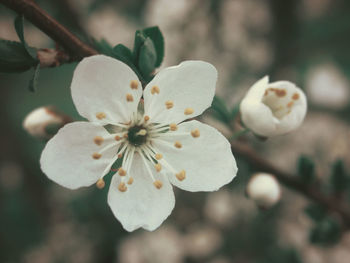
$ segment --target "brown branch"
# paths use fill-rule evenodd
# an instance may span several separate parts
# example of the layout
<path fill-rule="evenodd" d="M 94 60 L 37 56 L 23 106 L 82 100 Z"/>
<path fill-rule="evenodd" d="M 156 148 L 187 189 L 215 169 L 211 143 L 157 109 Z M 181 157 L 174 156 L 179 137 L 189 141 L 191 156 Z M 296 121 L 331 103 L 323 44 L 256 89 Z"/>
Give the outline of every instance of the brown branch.
<path fill-rule="evenodd" d="M 44 32 L 55 41 L 61 45 L 70 56 L 72 60 L 78 60 L 84 57 L 93 55 L 98 54 L 96 50 L 84 43 L 67 29 L 59 23 L 54 19 L 47 13 L 37 5 L 34 1 L 30 0 L 0 0 L 0 4 L 1 3 L 9 8 L 22 15 L 28 20 Z"/>
<path fill-rule="evenodd" d="M 344 223 L 348 227 L 350 227 L 350 210 L 348 206 L 342 202 L 337 199 L 327 196 L 314 187 L 310 185 L 305 184 L 295 175 L 282 171 L 275 166 L 274 165 L 258 155 L 255 151 L 248 146 L 237 142 L 231 143 L 231 149 L 233 153 L 238 155 L 242 157 L 256 168 L 263 172 L 272 173 L 281 183 L 297 192 L 301 193 L 306 197 L 315 202 L 322 205 L 330 211 L 335 212 L 341 217 Z"/>

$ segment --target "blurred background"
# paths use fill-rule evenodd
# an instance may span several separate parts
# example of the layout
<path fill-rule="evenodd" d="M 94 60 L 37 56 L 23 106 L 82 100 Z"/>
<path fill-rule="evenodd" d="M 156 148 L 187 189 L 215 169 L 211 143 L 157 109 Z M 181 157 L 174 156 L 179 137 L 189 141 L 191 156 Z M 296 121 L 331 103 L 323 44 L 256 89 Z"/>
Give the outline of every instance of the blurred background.
<path fill-rule="evenodd" d="M 70 83 L 76 63 L 54 68 L 45 68 L 40 73 L 37 93 L 28 92 L 28 81 L 33 73 L 11 74 L 0 73 L 0 263 L 22 262 L 26 263 L 65 262 L 179 263 L 183 262 L 234 263 L 347 263 L 350 257 L 350 233 L 345 233 L 331 244 L 321 244 L 310 237 L 314 223 L 304 212 L 310 201 L 284 187 L 280 202 L 269 209 L 262 209 L 244 195 L 247 182 L 256 169 L 237 156 L 239 172 L 235 180 L 216 193 L 188 193 L 175 188 L 176 206 L 170 217 L 154 233 L 141 230 L 130 233 L 124 231 L 109 209 L 106 200 L 108 187 L 102 190 L 93 187 L 72 191 L 53 183 L 40 171 L 39 158 L 45 143 L 32 137 L 23 130 L 22 121 L 28 113 L 39 106 L 52 105 L 75 119 L 80 119 L 71 100 Z M 135 30 L 158 24 L 165 38 L 165 59 L 161 67 L 175 65 L 186 59 L 200 59 L 214 64 L 218 70 L 217 96 L 222 99 L 228 109 L 234 109 L 252 84 L 267 73 L 273 81 L 284 79 L 297 83 L 308 96 L 309 110 L 305 121 L 301 128 L 290 134 L 262 142 L 248 134 L 240 139 L 249 142 L 254 149 L 283 170 L 295 173 L 298 157 L 302 154 L 314 159 L 321 182 L 327 180 L 333 163 L 340 158 L 349 168 L 350 134 L 349 122 L 350 104 L 350 33 L 350 2 L 345 0 L 273 0 L 267 1 L 255 0 L 76 0 L 37 0 L 38 4 L 82 39 L 104 39 L 113 45 L 121 43 L 132 48 Z M 0 38 L 18 41 L 13 24 L 15 13 L 0 5 Z M 34 47 L 54 47 L 55 43 L 26 20 L 24 29 L 27 42 Z M 233 133 L 208 110 L 203 119 L 229 136 Z"/>

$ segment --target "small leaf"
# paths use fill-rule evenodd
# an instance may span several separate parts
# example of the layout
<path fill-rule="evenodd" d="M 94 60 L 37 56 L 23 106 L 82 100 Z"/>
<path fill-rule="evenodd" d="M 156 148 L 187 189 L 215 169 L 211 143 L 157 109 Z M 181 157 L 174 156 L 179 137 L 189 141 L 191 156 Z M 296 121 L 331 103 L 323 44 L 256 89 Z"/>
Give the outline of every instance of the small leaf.
<path fill-rule="evenodd" d="M 325 218 L 327 214 L 326 209 L 322 206 L 318 204 L 312 204 L 308 206 L 307 206 L 304 211 L 310 218 L 316 222 L 318 222 Z"/>
<path fill-rule="evenodd" d="M 16 72 L 21 72 L 25 71 L 38 64 L 38 60 L 31 57 L 27 51 L 21 43 L 13 41 L 3 40 L 0 39 L 0 72 L 5 72 L 9 73 Z"/>
<path fill-rule="evenodd" d="M 153 26 L 155 27 L 151 27 L 143 29 L 142 31 L 145 36 L 150 38 L 153 42 L 156 51 L 157 57 L 157 61 L 156 59 L 155 67 L 159 67 L 161 64 L 163 60 L 164 54 L 164 39 L 162 34 L 158 26 Z"/>
<path fill-rule="evenodd" d="M 35 92 L 37 89 L 37 81 L 39 76 L 40 68 L 40 64 L 38 63 L 36 67 L 32 78 L 29 83 L 29 89 L 31 92 Z"/>
<path fill-rule="evenodd" d="M 305 156 L 300 156 L 297 165 L 297 170 L 298 174 L 305 183 L 310 183 L 314 181 L 315 179 L 315 167 L 314 163 L 309 157 Z"/>
<path fill-rule="evenodd" d="M 336 243 L 340 240 L 341 234 L 341 228 L 338 222 L 332 218 L 326 218 L 320 222 L 316 224 L 316 225 L 310 232 L 309 239 L 311 243 L 327 246 L 328 245 L 332 245 Z"/>
<path fill-rule="evenodd" d="M 231 115 L 229 111 L 226 106 L 225 102 L 220 97 L 216 96 L 215 95 L 211 106 L 211 108 L 214 110 L 216 118 L 226 124 L 230 122 L 231 118 Z"/>
<path fill-rule="evenodd" d="M 22 15 L 18 15 L 15 19 L 14 24 L 16 32 L 22 44 L 28 53 L 32 58 L 36 59 L 36 49 L 28 46 L 24 38 L 24 31 L 23 27 L 24 19 Z"/>
<path fill-rule="evenodd" d="M 155 65 L 157 57 L 155 48 L 153 42 L 150 38 L 146 38 L 146 39 L 143 45 L 141 46 L 138 64 L 140 70 L 145 79 L 149 79 L 151 72 L 155 69 Z"/>
<path fill-rule="evenodd" d="M 348 187 L 349 183 L 349 178 L 345 170 L 344 164 L 342 160 L 338 160 L 333 164 L 332 169 L 332 171 L 330 179 L 330 183 L 332 188 L 332 191 L 338 193 L 344 192 Z"/>
<path fill-rule="evenodd" d="M 141 47 L 142 47 L 146 39 L 146 36 L 139 30 L 138 29 L 135 33 L 134 46 L 133 52 L 133 56 L 134 64 L 136 65 L 138 64 Z"/>
<path fill-rule="evenodd" d="M 95 47 L 99 53 L 101 53 L 105 55 L 113 57 L 113 48 L 105 39 L 101 39 L 100 41 L 93 39 L 93 42 Z"/>

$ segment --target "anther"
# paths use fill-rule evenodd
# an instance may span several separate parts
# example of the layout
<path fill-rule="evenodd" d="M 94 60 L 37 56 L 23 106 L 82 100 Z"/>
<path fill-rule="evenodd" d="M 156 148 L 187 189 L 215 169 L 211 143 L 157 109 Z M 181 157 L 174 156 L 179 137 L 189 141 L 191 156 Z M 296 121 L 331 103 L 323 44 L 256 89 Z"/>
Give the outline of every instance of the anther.
<path fill-rule="evenodd" d="M 169 126 L 170 130 L 172 131 L 176 131 L 177 129 L 177 125 L 175 123 L 171 123 Z"/>
<path fill-rule="evenodd" d="M 130 88 L 133 89 L 135 89 L 135 91 L 138 87 L 138 81 L 134 80 L 132 80 L 130 84 Z"/>
<path fill-rule="evenodd" d="M 99 136 L 96 136 L 94 139 L 94 143 L 97 145 L 101 145 L 102 144 L 104 140 L 103 137 Z"/>
<path fill-rule="evenodd" d="M 196 130 L 192 130 L 191 133 L 192 137 L 197 138 L 200 136 L 200 132 L 199 129 L 194 129 Z"/>
<path fill-rule="evenodd" d="M 163 155 L 162 157 L 162 154 L 158 153 L 155 155 L 155 159 L 158 160 L 162 159 Z"/>
<path fill-rule="evenodd" d="M 180 181 L 184 180 L 186 178 L 186 174 L 185 170 L 181 170 L 180 172 L 176 174 L 176 178 Z"/>
<path fill-rule="evenodd" d="M 118 174 L 121 176 L 125 176 L 126 175 L 126 171 L 124 169 L 120 168 L 118 171 Z"/>
<path fill-rule="evenodd" d="M 293 100 L 298 100 L 300 96 L 299 95 L 298 93 L 294 93 L 292 97 Z"/>
<path fill-rule="evenodd" d="M 284 97 L 287 93 L 286 90 L 282 89 L 275 89 L 274 91 L 276 95 L 276 96 L 280 97 Z"/>
<path fill-rule="evenodd" d="M 185 115 L 189 115 L 193 113 L 194 112 L 193 108 L 186 108 L 184 112 Z"/>
<path fill-rule="evenodd" d="M 92 158 L 96 160 L 101 158 L 102 155 L 98 153 L 93 153 Z"/>
<path fill-rule="evenodd" d="M 156 188 L 159 189 L 161 188 L 163 184 L 162 183 L 161 181 L 157 180 L 156 179 L 153 183 Z"/>
<path fill-rule="evenodd" d="M 174 144 L 175 147 L 177 148 L 181 148 L 182 146 L 183 145 L 179 142 L 177 140 Z"/>
<path fill-rule="evenodd" d="M 96 113 L 96 118 L 100 120 L 104 119 L 105 117 L 106 119 L 106 114 L 102 112 L 98 112 L 100 113 Z"/>
<path fill-rule="evenodd" d="M 162 168 L 161 164 L 160 163 L 156 163 L 158 164 L 155 164 L 155 168 L 157 172 L 160 172 Z"/>
<path fill-rule="evenodd" d="M 119 159 L 123 157 L 123 154 L 121 153 L 117 155 L 119 156 L 118 157 Z"/>
<path fill-rule="evenodd" d="M 134 179 L 131 177 L 130 177 L 127 183 L 127 184 L 131 185 L 133 183 Z"/>
<path fill-rule="evenodd" d="M 166 108 L 169 109 L 173 108 L 174 104 L 173 101 L 166 101 L 165 104 Z"/>
<path fill-rule="evenodd" d="M 103 189 L 105 187 L 105 183 L 103 179 L 101 179 L 103 178 L 99 179 L 96 183 L 97 188 L 99 189 Z"/>
<path fill-rule="evenodd" d="M 154 95 L 155 93 L 159 94 L 160 92 L 160 90 L 158 86 L 153 86 L 151 89 L 151 94 Z"/>
<path fill-rule="evenodd" d="M 134 100 L 132 95 L 131 94 L 127 94 L 126 97 L 127 102 L 133 102 L 133 100 Z"/>
<path fill-rule="evenodd" d="M 144 121 L 147 122 L 150 118 L 150 117 L 146 115 L 145 117 L 144 115 Z"/>
<path fill-rule="evenodd" d="M 116 141 L 122 140 L 121 139 L 121 137 L 117 135 L 114 137 Z"/>
<path fill-rule="evenodd" d="M 288 108 L 291 108 L 294 104 L 293 100 L 292 102 L 291 100 L 287 105 Z"/>
<path fill-rule="evenodd" d="M 118 190 L 122 192 L 124 192 L 128 189 L 127 188 L 124 182 L 121 182 L 118 186 Z"/>

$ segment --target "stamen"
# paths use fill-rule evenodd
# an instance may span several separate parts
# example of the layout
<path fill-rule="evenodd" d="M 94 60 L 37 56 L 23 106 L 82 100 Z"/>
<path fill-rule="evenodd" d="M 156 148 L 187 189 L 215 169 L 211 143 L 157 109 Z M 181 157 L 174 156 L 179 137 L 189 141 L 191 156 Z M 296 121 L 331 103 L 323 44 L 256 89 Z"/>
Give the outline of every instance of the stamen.
<path fill-rule="evenodd" d="M 101 145 L 102 144 L 104 140 L 103 137 L 99 136 L 96 136 L 94 139 L 94 143 L 97 145 Z"/>
<path fill-rule="evenodd" d="M 96 118 L 100 120 L 104 119 L 105 117 L 106 119 L 106 114 L 103 112 L 98 112 L 100 113 L 96 113 Z"/>
<path fill-rule="evenodd" d="M 194 109 L 192 108 L 186 108 L 184 112 L 185 115 L 189 115 L 193 113 L 194 113 Z"/>
<path fill-rule="evenodd" d="M 97 188 L 99 189 L 103 189 L 105 187 L 105 183 L 103 179 L 101 179 L 103 178 L 99 179 L 96 183 Z"/>
<path fill-rule="evenodd" d="M 93 153 L 92 158 L 96 160 L 101 158 L 102 154 L 97 153 Z"/>
<path fill-rule="evenodd" d="M 151 94 L 154 95 L 155 93 L 159 94 L 160 92 L 160 90 L 158 86 L 153 86 L 151 89 Z"/>
<path fill-rule="evenodd" d="M 155 168 L 157 172 L 160 172 L 162 168 L 161 164 L 160 163 L 156 163 L 158 164 L 155 164 Z"/>
<path fill-rule="evenodd" d="M 299 95 L 298 93 L 294 93 L 292 97 L 293 100 L 298 100 L 300 96 Z"/>
<path fill-rule="evenodd" d="M 117 135 L 114 137 L 116 141 L 120 141 L 121 139 L 121 137 Z"/>
<path fill-rule="evenodd" d="M 163 185 L 161 181 L 157 180 L 153 182 L 154 186 L 158 189 L 160 189 L 162 186 Z"/>
<path fill-rule="evenodd" d="M 126 175 L 126 171 L 122 168 L 119 168 L 118 173 L 120 176 L 125 176 Z"/>
<path fill-rule="evenodd" d="M 286 96 L 287 93 L 286 90 L 282 89 L 274 89 L 274 91 L 277 97 L 282 97 Z"/>
<path fill-rule="evenodd" d="M 127 188 L 124 182 L 121 182 L 118 186 L 118 190 L 122 192 L 124 192 L 128 189 Z"/>
<path fill-rule="evenodd" d="M 130 177 L 127 183 L 127 184 L 131 185 L 133 183 L 134 179 L 131 177 Z"/>
<path fill-rule="evenodd" d="M 141 129 L 140 131 L 135 134 L 138 135 L 145 136 L 147 134 L 147 130 L 145 129 Z"/>
<path fill-rule="evenodd" d="M 144 121 L 147 122 L 150 118 L 150 117 L 146 115 L 145 117 L 144 115 Z"/>
<path fill-rule="evenodd" d="M 123 154 L 121 152 L 119 155 L 118 153 L 118 158 L 122 158 L 123 156 Z"/>
<path fill-rule="evenodd" d="M 186 173 L 185 170 L 181 170 L 180 172 L 175 175 L 176 177 L 179 181 L 183 181 L 186 177 Z"/>
<path fill-rule="evenodd" d="M 126 97 L 127 102 L 133 102 L 133 100 L 134 100 L 132 95 L 131 94 L 127 94 Z"/>
<path fill-rule="evenodd" d="M 138 86 L 138 81 L 134 80 L 132 80 L 130 84 L 130 88 L 133 89 L 137 90 Z"/>
<path fill-rule="evenodd" d="M 177 125 L 175 123 L 171 123 L 169 126 L 170 130 L 172 131 L 176 131 L 177 129 Z"/>
<path fill-rule="evenodd" d="M 290 101 L 287 105 L 288 108 L 290 108 L 294 105 L 294 101 Z"/>
<path fill-rule="evenodd" d="M 126 133 L 122 136 L 126 139 L 128 138 L 128 134 Z"/>
<path fill-rule="evenodd" d="M 200 132 L 199 129 L 194 129 L 196 130 L 192 130 L 191 133 L 192 137 L 197 138 L 200 136 Z"/>
<path fill-rule="evenodd" d="M 165 105 L 167 109 L 171 109 L 174 105 L 173 101 L 167 101 L 166 100 Z"/>
<path fill-rule="evenodd" d="M 163 155 L 159 153 L 158 152 L 155 156 L 155 159 L 158 160 L 162 159 Z"/>
<path fill-rule="evenodd" d="M 182 146 L 183 145 L 179 142 L 177 140 L 174 144 L 175 147 L 177 148 L 181 148 Z"/>

